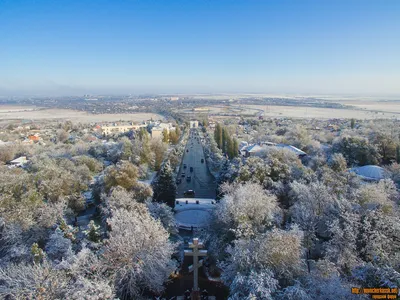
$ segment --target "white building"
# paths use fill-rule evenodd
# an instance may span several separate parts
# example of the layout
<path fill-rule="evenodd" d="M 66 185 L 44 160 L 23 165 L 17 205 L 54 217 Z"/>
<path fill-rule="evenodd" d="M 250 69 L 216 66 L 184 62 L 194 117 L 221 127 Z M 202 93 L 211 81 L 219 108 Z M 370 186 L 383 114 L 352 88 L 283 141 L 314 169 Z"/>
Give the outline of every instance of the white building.
<path fill-rule="evenodd" d="M 163 139 L 163 131 L 166 129 L 168 133 L 174 130 L 176 128 L 172 126 L 172 123 L 160 123 L 157 125 L 152 127 L 151 132 L 152 139 L 153 138 Z"/>
<path fill-rule="evenodd" d="M 200 123 L 196 120 L 191 120 L 190 123 L 190 128 L 198 128 L 199 124 Z"/>
<path fill-rule="evenodd" d="M 107 135 L 113 134 L 116 133 L 123 133 L 128 132 L 131 130 L 136 130 L 143 127 L 147 127 L 148 126 L 144 124 L 141 124 L 137 125 L 124 125 L 106 126 L 101 126 L 102 134 Z"/>

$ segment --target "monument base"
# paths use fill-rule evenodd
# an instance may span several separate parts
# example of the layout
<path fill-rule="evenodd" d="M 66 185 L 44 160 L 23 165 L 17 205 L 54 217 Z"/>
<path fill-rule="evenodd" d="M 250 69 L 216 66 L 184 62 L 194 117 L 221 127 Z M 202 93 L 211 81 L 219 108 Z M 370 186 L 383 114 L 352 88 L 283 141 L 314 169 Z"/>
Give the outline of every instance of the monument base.
<path fill-rule="evenodd" d="M 191 300 L 201 300 L 201 296 L 200 298 L 201 294 L 200 291 L 192 291 L 191 294 Z"/>

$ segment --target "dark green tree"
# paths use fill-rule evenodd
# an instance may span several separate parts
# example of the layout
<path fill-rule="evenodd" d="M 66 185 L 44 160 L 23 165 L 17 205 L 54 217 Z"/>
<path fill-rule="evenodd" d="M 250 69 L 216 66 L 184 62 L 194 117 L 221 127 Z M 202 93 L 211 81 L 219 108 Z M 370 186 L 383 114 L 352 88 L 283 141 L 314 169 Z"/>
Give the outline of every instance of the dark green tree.
<path fill-rule="evenodd" d="M 226 151 L 228 155 L 229 159 L 233 159 L 234 158 L 234 154 L 233 141 L 231 137 L 227 136 L 226 139 Z"/>
<path fill-rule="evenodd" d="M 220 124 L 218 123 L 217 122 L 214 132 L 214 138 L 217 144 L 218 148 L 222 149 L 222 128 Z"/>
<path fill-rule="evenodd" d="M 237 139 L 235 138 L 233 138 L 233 157 L 237 157 L 239 154 L 238 152 L 239 148 L 239 144 Z"/>
<path fill-rule="evenodd" d="M 172 169 L 169 161 L 166 161 L 162 167 L 159 174 L 158 178 L 153 185 L 153 200 L 159 202 L 165 203 L 171 207 L 174 207 L 176 196 L 176 185 L 174 180 L 173 175 Z"/>
<path fill-rule="evenodd" d="M 229 155 L 229 152 L 228 145 L 230 142 L 231 138 L 230 138 L 228 130 L 224 127 L 222 129 L 222 149 L 221 147 L 222 152 Z"/>
<path fill-rule="evenodd" d="M 355 125 L 355 119 L 353 119 L 355 118 L 351 119 L 351 129 L 354 129 Z"/>
<path fill-rule="evenodd" d="M 34 243 L 31 248 L 31 253 L 33 257 L 35 265 L 36 264 L 38 264 L 42 262 L 45 256 L 45 255 L 44 251 L 40 248 L 39 247 L 37 243 Z"/>
<path fill-rule="evenodd" d="M 396 159 L 397 163 L 400 163 L 400 146 L 398 145 L 397 144 L 396 151 Z"/>
<path fill-rule="evenodd" d="M 349 166 L 357 165 L 361 166 L 366 165 L 374 165 L 379 163 L 381 157 L 376 146 L 369 143 L 367 139 L 360 137 L 350 137 L 346 136 L 339 141 L 333 145 L 333 152 L 338 153 L 342 153 L 346 160 Z"/>
<path fill-rule="evenodd" d="M 87 232 L 86 230 L 85 232 L 87 236 L 87 238 L 91 241 L 96 242 L 96 243 L 100 241 L 101 236 L 100 231 L 100 226 L 96 225 L 92 219 L 89 223 L 88 228 Z"/>
<path fill-rule="evenodd" d="M 149 134 L 146 128 L 142 127 L 141 127 L 138 133 L 138 136 L 141 141 L 148 139 L 147 140 L 149 139 Z"/>

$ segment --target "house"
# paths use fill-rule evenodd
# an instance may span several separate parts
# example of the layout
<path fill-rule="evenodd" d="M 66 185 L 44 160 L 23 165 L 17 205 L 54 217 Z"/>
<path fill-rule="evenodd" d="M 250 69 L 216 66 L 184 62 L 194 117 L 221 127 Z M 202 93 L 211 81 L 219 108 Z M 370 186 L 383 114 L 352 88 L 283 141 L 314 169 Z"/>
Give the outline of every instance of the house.
<path fill-rule="evenodd" d="M 136 125 L 132 124 L 128 125 L 119 125 L 115 124 L 111 126 L 102 126 L 101 128 L 103 136 L 104 135 L 108 135 L 116 133 L 123 133 L 128 132 L 132 130 L 136 130 L 143 127 L 147 127 L 147 125 L 143 124 Z"/>
<path fill-rule="evenodd" d="M 303 151 L 291 145 L 282 144 L 278 144 L 275 146 L 282 149 L 286 149 L 295 153 L 300 158 L 305 156 L 308 154 Z"/>
<path fill-rule="evenodd" d="M 209 121 L 208 123 L 208 127 L 211 129 L 215 129 L 216 125 L 216 122 L 212 121 Z"/>
<path fill-rule="evenodd" d="M 389 172 L 384 169 L 381 167 L 374 165 L 365 165 L 367 166 L 356 167 L 349 169 L 349 171 L 354 173 L 362 179 L 362 180 L 367 181 L 379 181 L 383 179 L 389 178 L 390 176 Z"/>
<path fill-rule="evenodd" d="M 244 146 L 240 148 L 241 147 L 239 147 L 241 155 L 245 157 L 256 156 L 257 156 L 269 149 L 273 148 L 278 149 L 285 149 L 294 152 L 297 156 L 301 158 L 307 155 L 305 152 L 291 145 L 283 144 L 277 144 L 270 142 L 261 142 L 263 143 L 249 145 L 247 146 L 243 144 Z"/>
<path fill-rule="evenodd" d="M 261 153 L 262 152 L 266 150 L 265 147 L 263 147 L 257 144 L 251 144 L 253 145 L 246 146 L 239 150 L 241 151 L 242 156 L 247 157 L 260 155 Z"/>
<path fill-rule="evenodd" d="M 245 156 L 245 151 L 249 145 L 248 142 L 244 141 L 241 141 L 238 148 L 239 150 L 240 155 Z"/>
<path fill-rule="evenodd" d="M 160 123 L 157 125 L 152 127 L 151 130 L 151 135 L 153 139 L 162 139 L 163 137 L 163 132 L 165 129 L 169 132 L 168 133 L 176 129 L 172 125 L 172 123 Z"/>
<path fill-rule="evenodd" d="M 25 164 L 29 162 L 26 157 L 27 156 L 22 156 L 20 157 L 19 157 L 11 161 L 9 161 L 9 164 L 11 168 L 14 167 L 21 167 L 25 165 Z"/>
<path fill-rule="evenodd" d="M 36 134 L 34 135 L 30 135 L 29 134 L 28 139 L 34 142 L 38 142 L 40 141 L 40 137 Z"/>
<path fill-rule="evenodd" d="M 164 128 L 163 128 L 159 126 L 154 126 L 151 130 L 151 137 L 154 139 L 161 139 L 163 138 L 163 134 Z"/>

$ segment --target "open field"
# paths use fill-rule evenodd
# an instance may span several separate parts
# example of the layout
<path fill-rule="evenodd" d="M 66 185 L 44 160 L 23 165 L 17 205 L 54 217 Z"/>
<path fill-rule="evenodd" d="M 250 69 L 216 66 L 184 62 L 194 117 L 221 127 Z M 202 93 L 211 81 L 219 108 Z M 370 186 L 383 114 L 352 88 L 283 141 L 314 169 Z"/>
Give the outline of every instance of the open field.
<path fill-rule="evenodd" d="M 221 106 L 215 106 L 201 107 L 204 109 L 208 109 L 208 114 L 219 114 L 240 115 L 252 115 L 256 116 L 261 113 L 266 117 L 279 117 L 302 118 L 316 118 L 320 119 L 343 118 L 369 119 L 388 118 L 400 118 L 400 103 L 386 102 L 379 102 L 381 103 L 371 102 L 366 103 L 360 102 L 348 102 L 347 104 L 355 106 L 359 109 L 339 109 L 314 107 L 294 106 L 259 105 L 243 105 Z M 185 113 L 198 113 L 188 109 L 183 112 Z"/>
<path fill-rule="evenodd" d="M 400 101 L 391 101 L 393 102 L 387 101 L 341 101 L 339 103 L 356 107 L 363 110 L 374 111 L 385 112 L 396 113 L 400 114 Z"/>
<path fill-rule="evenodd" d="M 264 116 L 275 117 L 307 118 L 331 119 L 332 118 L 347 118 L 366 119 L 389 118 L 400 118 L 400 114 L 389 110 L 383 112 L 385 113 L 366 110 L 346 109 L 321 108 L 315 107 L 287 106 L 278 106 L 256 105 L 249 105 L 242 108 L 245 110 L 241 113 L 250 113 L 255 111 L 253 110 L 258 110 L 260 112 L 264 112 Z"/>
<path fill-rule="evenodd" d="M 65 109 L 43 109 L 36 107 L 29 106 L 31 107 L 12 106 L 9 105 L 5 106 L 0 106 L 0 120 L 51 120 L 70 120 L 74 122 L 79 122 L 83 123 L 92 122 L 128 121 L 139 122 L 153 118 L 155 120 L 164 119 L 164 117 L 160 115 L 152 113 L 141 113 L 119 114 L 91 114 L 84 112 Z"/>

